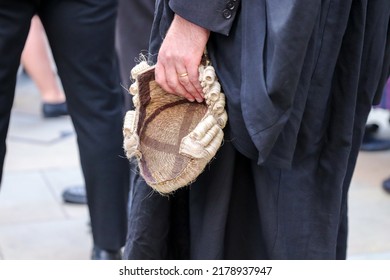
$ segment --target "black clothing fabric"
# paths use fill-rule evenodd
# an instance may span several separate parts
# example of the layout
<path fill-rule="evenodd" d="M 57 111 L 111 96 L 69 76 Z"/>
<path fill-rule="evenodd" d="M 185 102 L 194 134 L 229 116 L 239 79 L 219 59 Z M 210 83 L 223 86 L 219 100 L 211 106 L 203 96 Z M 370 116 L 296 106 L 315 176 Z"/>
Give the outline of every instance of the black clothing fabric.
<path fill-rule="evenodd" d="M 189 198 L 188 207 L 189 259 L 346 259 L 348 227 L 347 196 L 368 114 L 372 105 L 380 95 L 389 72 L 390 33 L 390 2 L 386 0 L 374 1 L 363 0 L 313 1 L 296 0 L 226 1 L 214 1 L 162 0 L 158 2 L 150 47 L 152 53 L 157 53 L 174 13 L 212 31 L 207 48 L 227 98 L 229 121 L 224 145 L 204 173 L 187 190 Z M 173 217 L 170 206 L 175 200 L 175 194 L 169 198 L 146 194 L 147 186 L 139 179 L 135 184 L 130 217 L 129 234 L 125 254 L 127 258 L 163 259 L 169 257 L 173 250 L 168 241 L 175 230 L 171 225 Z M 144 244 L 155 244 L 158 251 L 151 250 Z"/>
<path fill-rule="evenodd" d="M 132 103 L 131 96 L 127 91 L 131 85 L 130 72 L 133 67 L 139 62 L 140 54 L 144 55 L 148 58 L 148 48 L 150 35 L 150 31 L 152 26 L 155 4 L 154 0 L 133 1 L 125 0 L 119 0 L 118 11 L 116 34 L 116 47 L 119 59 L 119 62 L 122 85 L 126 100 L 126 110 L 132 109 Z"/>
<path fill-rule="evenodd" d="M 16 76 L 20 61 L 20 57 L 29 29 L 31 19 L 34 14 L 38 14 L 45 28 L 47 35 L 66 95 L 68 108 L 77 136 L 80 158 L 87 194 L 94 243 L 101 248 L 108 250 L 118 250 L 125 244 L 127 225 L 127 204 L 129 173 L 128 163 L 124 156 L 122 145 L 123 97 L 120 86 L 118 66 L 115 57 L 114 41 L 117 6 L 117 0 L 46 0 L 42 1 L 22 0 L 5 0 L 0 2 L 0 146 L 1 172 L 5 155 L 5 142 L 14 95 Z"/>

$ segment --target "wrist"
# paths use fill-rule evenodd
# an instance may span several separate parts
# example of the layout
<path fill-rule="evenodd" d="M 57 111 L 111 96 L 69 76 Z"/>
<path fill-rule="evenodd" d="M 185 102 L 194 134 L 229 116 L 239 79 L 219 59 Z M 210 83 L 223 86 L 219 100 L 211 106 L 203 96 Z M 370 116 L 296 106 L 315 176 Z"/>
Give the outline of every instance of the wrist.
<path fill-rule="evenodd" d="M 177 14 L 175 14 L 172 24 L 173 27 L 181 30 L 185 30 L 186 33 L 191 35 L 191 36 L 194 40 L 195 41 L 200 41 L 204 43 L 205 44 L 208 40 L 210 33 L 211 32 L 207 29 L 191 22 L 182 17 Z"/>

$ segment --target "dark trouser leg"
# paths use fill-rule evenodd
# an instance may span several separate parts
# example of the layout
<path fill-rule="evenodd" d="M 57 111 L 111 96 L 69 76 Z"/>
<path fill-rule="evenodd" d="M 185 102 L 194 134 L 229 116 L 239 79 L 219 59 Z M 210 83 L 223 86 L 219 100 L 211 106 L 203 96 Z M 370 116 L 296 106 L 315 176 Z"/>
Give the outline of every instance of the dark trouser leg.
<path fill-rule="evenodd" d="M 17 70 L 20 63 L 20 57 L 29 29 L 31 19 L 35 8 L 31 1 L 20 1 L 8 0 L 0 2 L 0 76 L 0 182 L 1 184 L 2 173 L 5 155 L 6 153 L 6 139 L 9 123 L 11 110 L 14 97 Z"/>
<path fill-rule="evenodd" d="M 147 54 L 149 39 L 153 20 L 155 0 L 134 1 L 124 0 L 119 0 L 118 16 L 116 32 L 116 45 L 120 66 L 121 82 L 124 88 L 128 89 L 130 85 L 130 71 L 135 66 L 140 53 Z M 126 93 L 126 108 L 132 108 L 131 96 Z"/>
<path fill-rule="evenodd" d="M 120 87 L 118 68 L 115 59 L 114 42 L 117 1 L 113 0 L 75 0 L 71 1 L 47 1 L 41 12 L 41 18 L 46 29 L 53 53 L 66 94 L 69 111 L 76 130 L 82 168 L 85 180 L 93 236 L 95 245 L 107 250 L 116 250 L 122 247 L 125 241 L 127 221 L 126 217 L 129 170 L 122 148 L 123 98 Z"/>

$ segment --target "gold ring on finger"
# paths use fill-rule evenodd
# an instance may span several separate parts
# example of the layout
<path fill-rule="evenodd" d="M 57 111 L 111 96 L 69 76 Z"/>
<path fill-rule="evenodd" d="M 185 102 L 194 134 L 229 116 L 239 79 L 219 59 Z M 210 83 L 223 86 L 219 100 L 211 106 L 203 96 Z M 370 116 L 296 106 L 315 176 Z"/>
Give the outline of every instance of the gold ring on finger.
<path fill-rule="evenodd" d="M 186 73 L 178 74 L 179 77 L 184 77 L 188 76 L 188 75 L 187 71 Z"/>

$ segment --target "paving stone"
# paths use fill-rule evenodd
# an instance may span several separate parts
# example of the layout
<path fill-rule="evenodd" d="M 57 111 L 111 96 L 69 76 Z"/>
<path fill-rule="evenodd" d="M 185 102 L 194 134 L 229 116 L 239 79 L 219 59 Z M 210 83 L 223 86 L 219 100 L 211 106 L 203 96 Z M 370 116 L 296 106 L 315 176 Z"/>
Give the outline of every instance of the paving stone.
<path fill-rule="evenodd" d="M 55 198 L 54 194 L 48 187 L 40 171 L 27 171 L 25 172 L 4 172 L 0 200 L 0 228 L 5 225 L 23 223 L 34 221 L 43 221 L 64 218 L 67 216 Z"/>
<path fill-rule="evenodd" d="M 36 259 L 41 260 L 78 260 L 89 259 L 92 246 L 90 233 L 86 219 L 78 219 L 77 220 L 51 221 L 3 226 L 0 232 L 0 245 L 2 249 L 2 254 L 5 260 L 32 260 Z"/>

